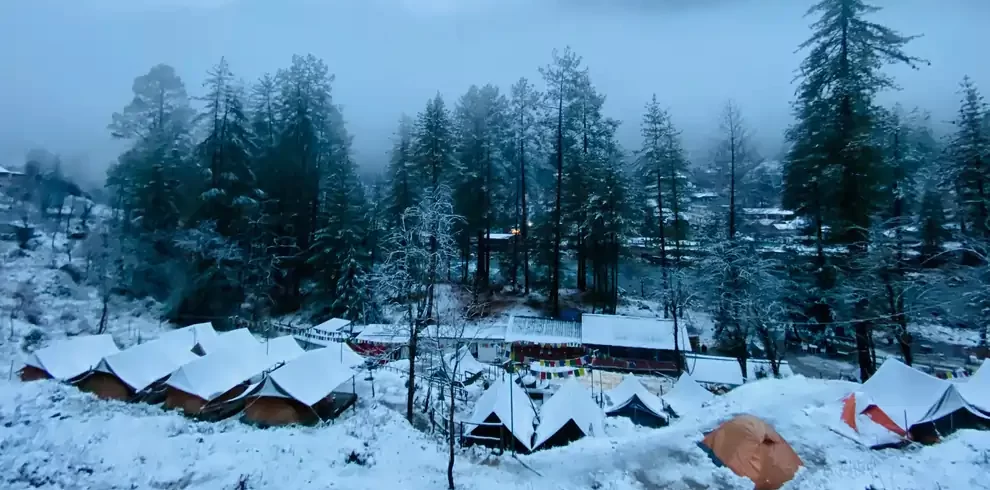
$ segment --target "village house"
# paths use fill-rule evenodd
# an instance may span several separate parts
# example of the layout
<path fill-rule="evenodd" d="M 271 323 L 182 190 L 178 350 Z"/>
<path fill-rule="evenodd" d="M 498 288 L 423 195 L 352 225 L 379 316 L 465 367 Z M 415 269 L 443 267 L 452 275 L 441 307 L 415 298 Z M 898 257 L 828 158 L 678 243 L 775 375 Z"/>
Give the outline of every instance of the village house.
<path fill-rule="evenodd" d="M 511 352 L 511 360 L 518 362 L 524 362 L 543 360 L 566 360 L 584 357 L 585 350 L 582 344 L 581 333 L 582 326 L 580 322 L 557 320 L 548 318 L 519 316 L 511 316 L 505 331 L 505 341 Z"/>
<path fill-rule="evenodd" d="M 582 342 L 592 353 L 593 367 L 632 372 L 658 372 L 677 376 L 677 355 L 692 350 L 686 329 L 683 324 L 678 325 L 678 342 L 677 349 L 681 353 L 675 352 L 674 321 L 649 317 L 636 317 L 617 315 L 583 314 L 581 321 Z"/>

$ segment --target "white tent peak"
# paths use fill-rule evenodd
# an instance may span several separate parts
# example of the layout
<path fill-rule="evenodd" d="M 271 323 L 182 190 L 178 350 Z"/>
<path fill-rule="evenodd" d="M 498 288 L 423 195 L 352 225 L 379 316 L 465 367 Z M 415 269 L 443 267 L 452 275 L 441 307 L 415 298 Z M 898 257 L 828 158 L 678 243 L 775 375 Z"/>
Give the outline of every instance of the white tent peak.
<path fill-rule="evenodd" d="M 104 358 L 96 369 L 113 374 L 135 391 L 140 392 L 169 375 L 181 366 L 199 357 L 193 352 L 194 347 L 205 340 L 217 335 L 209 323 L 193 325 L 167 332 L 157 338 Z"/>
<path fill-rule="evenodd" d="M 692 410 L 702 407 L 706 403 L 713 399 L 715 395 L 707 390 L 694 380 L 690 373 L 684 372 L 675 383 L 669 392 L 662 397 L 665 402 L 671 407 L 676 415 L 681 416 Z"/>
<path fill-rule="evenodd" d="M 617 412 L 638 399 L 643 405 L 657 416 L 666 419 L 663 400 L 656 395 L 648 391 L 638 378 L 634 375 L 630 374 L 625 376 L 620 384 L 611 390 L 606 392 L 606 396 L 609 401 L 609 405 L 605 411 L 610 414 Z"/>
<path fill-rule="evenodd" d="M 504 426 L 511 431 L 517 440 L 525 447 L 530 450 L 533 448 L 532 439 L 534 432 L 535 411 L 527 393 L 513 381 L 514 375 L 496 380 L 482 395 L 476 403 L 470 422 L 475 428 L 484 423 L 490 415 L 495 414 Z"/>
<path fill-rule="evenodd" d="M 291 360 L 286 361 L 284 365 L 273 371 L 258 385 L 250 389 L 250 396 L 256 396 L 283 393 L 308 406 L 312 406 L 327 396 L 348 379 L 352 378 L 356 374 L 351 368 L 354 360 L 345 354 L 343 363 L 340 362 L 341 352 L 339 348 L 325 347 L 309 351 Z"/>
<path fill-rule="evenodd" d="M 859 389 L 865 394 L 899 426 L 905 430 L 910 430 L 912 426 L 937 420 L 959 410 L 965 409 L 976 415 L 986 418 L 990 417 L 969 404 L 953 383 L 935 377 L 908 366 L 893 358 L 888 358 L 874 374 Z"/>
<path fill-rule="evenodd" d="M 65 381 L 84 374 L 97 366 L 104 357 L 121 352 L 110 334 L 79 336 L 57 341 L 48 346 L 36 351 L 31 355 L 26 364 L 44 371 L 57 380 Z"/>
<path fill-rule="evenodd" d="M 589 391 L 585 388 L 574 378 L 569 378 L 542 406 L 540 410 L 540 423 L 536 431 L 536 440 L 533 447 L 539 447 L 554 435 L 570 421 L 575 423 L 585 436 L 599 436 L 604 435 L 604 415 L 599 406 L 595 404 Z"/>

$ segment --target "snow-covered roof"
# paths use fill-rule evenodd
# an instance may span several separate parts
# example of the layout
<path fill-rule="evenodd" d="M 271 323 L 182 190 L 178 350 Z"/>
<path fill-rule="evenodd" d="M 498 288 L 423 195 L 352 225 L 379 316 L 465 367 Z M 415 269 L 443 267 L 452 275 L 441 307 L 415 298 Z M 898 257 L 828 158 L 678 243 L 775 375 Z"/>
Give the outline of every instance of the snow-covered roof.
<path fill-rule="evenodd" d="M 253 389 L 250 396 L 276 396 L 280 393 L 311 407 L 327 396 L 343 383 L 357 374 L 345 363 L 341 364 L 342 351 L 339 345 L 337 348 L 322 348 L 311 350 L 292 360 L 270 373 L 257 388 Z M 344 353 L 343 358 L 348 359 L 348 355 Z"/>
<path fill-rule="evenodd" d="M 24 172 L 16 171 L 11 170 L 4 167 L 0 166 L 0 174 L 7 175 L 25 175 L 25 173 Z"/>
<path fill-rule="evenodd" d="M 218 333 L 213 336 L 205 336 L 197 342 L 204 355 L 207 355 L 230 346 L 241 346 L 252 343 L 257 343 L 257 339 L 250 332 L 246 327 L 225 332 Z M 207 326 L 212 329 L 211 324 L 199 324 Z"/>
<path fill-rule="evenodd" d="M 616 315 L 584 314 L 581 321 L 582 342 L 587 345 L 594 345 L 628 347 L 664 350 L 674 350 L 674 325 L 672 320 L 664 320 L 656 318 L 636 317 Z M 681 323 L 678 327 L 679 333 L 679 348 L 683 351 L 691 351 L 686 328 Z"/>
<path fill-rule="evenodd" d="M 254 343 L 230 344 L 214 352 L 192 361 L 178 368 L 166 381 L 167 385 L 208 401 L 214 399 L 234 387 L 260 373 L 269 367 L 269 359 L 263 346 L 255 341 Z"/>
<path fill-rule="evenodd" d="M 495 381 L 490 388 L 483 393 L 476 403 L 474 412 L 469 420 L 473 427 L 479 427 L 491 414 L 495 414 L 505 427 L 528 449 L 532 449 L 532 437 L 534 433 L 534 422 L 536 417 L 533 406 L 526 392 L 511 380 L 515 377 L 511 376 Z"/>
<path fill-rule="evenodd" d="M 87 372 L 97 366 L 104 357 L 118 353 L 119 350 L 111 335 L 99 335 L 79 336 L 57 341 L 46 347 L 38 350 L 33 353 L 27 362 L 28 365 L 44 370 L 53 378 L 59 380 L 69 380 Z"/>
<path fill-rule="evenodd" d="M 691 411 L 699 408 L 709 401 L 713 399 L 715 395 L 704 388 L 693 379 L 691 375 L 687 373 L 683 373 L 668 393 L 665 394 L 662 398 L 673 410 L 676 415 L 681 416 Z"/>
<path fill-rule="evenodd" d="M 742 376 L 742 372 L 737 359 L 730 357 L 716 356 L 687 353 L 685 359 L 687 370 L 695 381 L 702 383 L 736 386 L 742 385 L 745 381 Z M 772 372 L 768 359 L 747 359 L 747 373 L 749 381 L 757 379 L 756 373 L 763 371 L 767 373 Z M 788 362 L 781 360 L 779 368 L 779 372 L 782 377 L 792 376 L 793 372 Z"/>
<path fill-rule="evenodd" d="M 429 325 L 424 332 L 424 336 L 431 338 L 448 339 L 456 339 L 465 342 L 479 341 L 483 340 L 496 341 L 502 341 L 505 337 L 507 326 L 506 324 L 471 324 L 462 326 L 434 325 Z M 404 329 L 402 335 L 406 336 L 407 329 Z"/>
<path fill-rule="evenodd" d="M 206 322 L 187 326 L 181 329 L 170 332 L 163 335 L 169 335 L 177 331 L 193 332 L 195 338 L 194 349 L 197 345 L 201 353 L 205 355 L 222 347 L 221 337 L 237 330 L 217 334 L 211 322 Z"/>
<path fill-rule="evenodd" d="M 409 328 L 407 325 L 393 324 L 370 324 L 364 326 L 360 333 L 356 337 L 357 342 L 367 342 L 391 344 L 404 344 L 408 342 L 409 334 Z"/>
<path fill-rule="evenodd" d="M 619 385 L 605 393 L 606 399 L 610 402 L 606 409 L 606 413 L 610 414 L 620 410 L 637 399 L 647 408 L 656 415 L 666 419 L 663 400 L 655 394 L 649 392 L 636 376 L 631 374 L 625 376 Z"/>
<path fill-rule="evenodd" d="M 743 208 L 743 214 L 752 215 L 784 216 L 790 216 L 795 215 L 793 211 L 776 208 Z"/>
<path fill-rule="evenodd" d="M 543 318 L 522 316 L 511 316 L 506 328 L 505 341 L 509 343 L 520 342 L 539 344 L 565 344 L 580 345 L 582 341 L 582 323 Z"/>
<path fill-rule="evenodd" d="M 96 369 L 112 373 L 134 390 L 139 392 L 147 388 L 157 381 L 169 375 L 184 364 L 199 358 L 192 350 L 201 340 L 217 335 L 210 324 L 198 324 L 170 331 L 153 340 L 137 345 L 104 358 Z"/>
<path fill-rule="evenodd" d="M 351 321 L 338 318 L 332 318 L 324 322 L 313 327 L 314 330 L 337 333 L 342 331 L 351 325 Z"/>
<path fill-rule="evenodd" d="M 961 409 L 965 409 L 975 414 L 990 419 L 990 415 L 981 415 L 979 410 L 969 405 L 952 383 L 927 374 L 908 366 L 893 358 L 888 358 L 874 374 L 862 386 L 860 390 L 864 393 L 899 426 L 904 430 L 908 430 L 915 425 L 936 420 Z"/>
<path fill-rule="evenodd" d="M 538 448 L 567 424 L 567 422 L 573 420 L 586 436 L 604 436 L 604 415 L 601 409 L 592 399 L 590 392 L 585 388 L 574 378 L 569 378 L 552 397 L 543 404 L 540 410 L 540 423 L 536 430 L 536 440 L 533 448 Z"/>
<path fill-rule="evenodd" d="M 266 340 L 260 343 L 262 346 L 271 366 L 294 359 L 305 353 L 305 351 L 291 335 L 286 335 L 275 338 Z"/>

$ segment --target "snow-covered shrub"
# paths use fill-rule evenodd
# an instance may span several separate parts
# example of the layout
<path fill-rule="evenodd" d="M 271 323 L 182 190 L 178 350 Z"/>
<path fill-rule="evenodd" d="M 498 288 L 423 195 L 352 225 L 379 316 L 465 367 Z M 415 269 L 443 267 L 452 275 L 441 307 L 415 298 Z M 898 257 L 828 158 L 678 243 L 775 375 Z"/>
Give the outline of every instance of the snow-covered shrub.
<path fill-rule="evenodd" d="M 14 318 L 21 318 L 34 325 L 42 325 L 43 312 L 38 303 L 37 295 L 32 281 L 25 281 L 19 285 L 13 296 L 16 305 L 10 315 Z"/>
<path fill-rule="evenodd" d="M 39 328 L 33 328 L 30 332 L 23 337 L 22 342 L 21 349 L 25 352 L 31 353 L 38 349 L 47 339 L 47 334 Z"/>

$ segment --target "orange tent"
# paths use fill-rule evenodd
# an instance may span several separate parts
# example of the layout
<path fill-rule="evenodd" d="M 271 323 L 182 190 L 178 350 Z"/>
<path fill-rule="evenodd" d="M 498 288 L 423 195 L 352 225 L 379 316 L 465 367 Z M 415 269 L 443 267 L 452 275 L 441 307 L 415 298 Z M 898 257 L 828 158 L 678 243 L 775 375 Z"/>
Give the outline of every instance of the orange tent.
<path fill-rule="evenodd" d="M 755 490 L 775 490 L 794 477 L 802 461 L 787 442 L 768 424 L 759 418 L 749 415 L 740 415 L 722 424 L 718 428 L 706 435 L 701 444 L 711 450 L 716 459 L 738 475 L 751 479 L 755 484 Z"/>
<path fill-rule="evenodd" d="M 862 395 L 858 397 L 855 392 L 843 399 L 843 406 L 841 418 L 846 424 L 858 433 L 860 429 L 857 425 L 856 419 L 860 415 L 865 415 L 874 423 L 903 438 L 908 436 L 906 431 L 899 426 L 877 405 L 869 402 L 863 403 Z"/>

